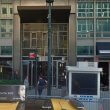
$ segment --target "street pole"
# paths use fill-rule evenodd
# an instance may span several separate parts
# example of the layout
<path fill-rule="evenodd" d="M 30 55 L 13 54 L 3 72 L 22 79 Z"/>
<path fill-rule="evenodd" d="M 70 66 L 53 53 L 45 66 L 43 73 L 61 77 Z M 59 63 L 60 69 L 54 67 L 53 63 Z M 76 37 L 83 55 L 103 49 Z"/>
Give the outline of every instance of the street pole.
<path fill-rule="evenodd" d="M 48 4 L 48 75 L 47 73 L 48 82 L 47 95 L 50 96 L 51 94 L 51 75 L 52 77 L 51 73 L 52 75 L 51 68 L 51 41 L 52 37 L 51 26 L 51 4 L 52 4 L 54 0 L 46 0 L 46 1 Z"/>

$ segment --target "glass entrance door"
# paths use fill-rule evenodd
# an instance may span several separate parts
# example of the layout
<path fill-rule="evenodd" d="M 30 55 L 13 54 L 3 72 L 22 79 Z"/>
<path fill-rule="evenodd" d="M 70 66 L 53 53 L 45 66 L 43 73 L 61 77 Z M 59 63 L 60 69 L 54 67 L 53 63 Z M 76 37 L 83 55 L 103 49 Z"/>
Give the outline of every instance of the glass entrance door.
<path fill-rule="evenodd" d="M 66 86 L 66 62 L 58 61 L 57 62 L 57 71 L 56 75 L 58 76 L 56 76 L 57 80 L 57 87 L 60 88 Z"/>
<path fill-rule="evenodd" d="M 36 69 L 37 71 L 36 66 L 36 62 L 32 60 L 30 61 L 23 61 L 22 66 L 23 69 L 22 70 L 23 78 L 22 76 L 23 82 L 26 77 L 27 75 L 29 79 L 28 78 L 29 82 L 29 86 L 34 87 L 36 86 L 37 82 L 37 73 Z"/>

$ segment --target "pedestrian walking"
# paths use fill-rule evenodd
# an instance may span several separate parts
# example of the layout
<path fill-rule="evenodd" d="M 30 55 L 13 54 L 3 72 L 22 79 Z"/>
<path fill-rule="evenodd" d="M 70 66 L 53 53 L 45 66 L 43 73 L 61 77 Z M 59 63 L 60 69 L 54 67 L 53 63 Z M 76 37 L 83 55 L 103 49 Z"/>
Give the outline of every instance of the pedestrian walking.
<path fill-rule="evenodd" d="M 46 86 L 47 85 L 47 81 L 40 76 L 37 84 L 38 92 L 39 96 L 41 96 L 43 90 Z"/>
<path fill-rule="evenodd" d="M 29 85 L 28 76 L 26 76 L 25 80 L 24 78 L 24 83 L 26 91 L 26 97 L 27 95 L 27 91 L 29 87 Z"/>

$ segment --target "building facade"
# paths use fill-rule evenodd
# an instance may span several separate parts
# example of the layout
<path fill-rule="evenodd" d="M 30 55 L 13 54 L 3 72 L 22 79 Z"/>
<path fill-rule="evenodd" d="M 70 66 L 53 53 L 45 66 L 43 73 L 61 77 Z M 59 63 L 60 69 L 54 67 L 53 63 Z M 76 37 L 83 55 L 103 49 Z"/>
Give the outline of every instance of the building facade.
<path fill-rule="evenodd" d="M 10 79 L 12 74 L 12 52 L 13 42 L 12 43 L 13 39 L 12 41 L 13 37 L 13 11 L 12 13 L 13 6 L 13 2 L 11 1 L 2 1 L 0 0 L 0 79 Z"/>
<path fill-rule="evenodd" d="M 110 51 L 110 24 L 109 26 L 110 20 L 110 0 L 55 0 L 52 6 L 52 56 L 51 54 L 52 60 L 52 75 L 51 77 L 52 81 L 52 85 L 59 87 L 65 84 L 66 78 L 66 74 L 65 65 L 76 65 L 76 61 L 98 61 L 98 66 L 103 68 L 103 73 L 101 76 L 101 82 L 103 86 L 109 88 L 110 78 L 110 59 L 109 55 Z M 45 0 L 1 0 L 0 3 L 1 16 L 0 17 L 0 37 L 1 61 L 5 59 L 12 61 L 12 68 L 13 66 L 12 76 L 14 76 L 14 71 L 18 71 L 17 72 L 23 81 L 27 74 L 29 77 L 30 85 L 34 85 L 37 78 L 41 74 L 46 77 L 47 73 L 48 39 L 48 5 Z M 36 59 L 29 59 L 29 53 L 34 53 L 37 55 Z"/>

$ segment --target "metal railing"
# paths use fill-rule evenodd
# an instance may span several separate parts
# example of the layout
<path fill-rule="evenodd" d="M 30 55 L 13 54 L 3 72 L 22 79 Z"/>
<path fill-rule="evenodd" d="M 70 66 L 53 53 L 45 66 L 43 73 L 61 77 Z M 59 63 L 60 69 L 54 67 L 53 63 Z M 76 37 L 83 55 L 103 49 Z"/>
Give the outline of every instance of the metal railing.
<path fill-rule="evenodd" d="M 87 101 L 82 102 L 84 105 L 86 109 L 87 110 L 110 110 L 110 91 L 101 91 L 100 98 L 101 99 L 95 99 L 94 101 L 86 102 Z"/>
<path fill-rule="evenodd" d="M 85 110 L 110 110 L 110 90 L 106 91 L 101 91 L 100 95 L 100 99 L 96 99 L 92 101 L 81 101 L 81 102 L 84 106 Z M 56 98 L 62 98 L 66 97 L 67 93 L 66 95 L 67 92 L 65 87 L 59 89 L 54 87 L 52 87 L 51 92 L 51 96 L 47 96 L 47 88 L 44 89 L 42 93 L 42 96 L 40 97 L 45 98 L 53 97 Z M 30 97 L 37 97 L 35 98 L 39 97 L 37 90 L 37 88 L 33 88 L 31 87 L 27 92 L 27 96 Z"/>

